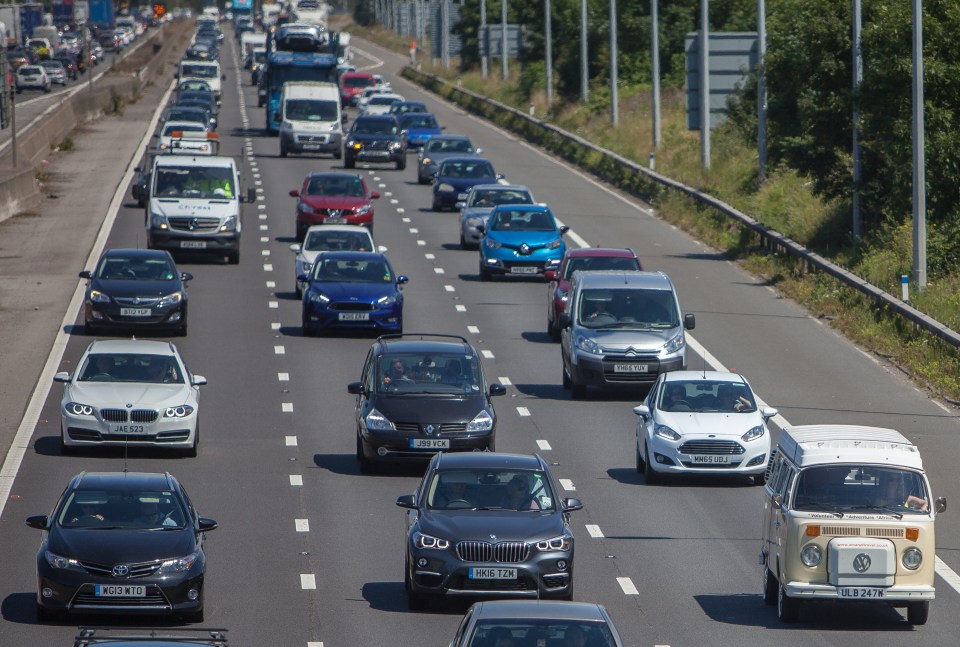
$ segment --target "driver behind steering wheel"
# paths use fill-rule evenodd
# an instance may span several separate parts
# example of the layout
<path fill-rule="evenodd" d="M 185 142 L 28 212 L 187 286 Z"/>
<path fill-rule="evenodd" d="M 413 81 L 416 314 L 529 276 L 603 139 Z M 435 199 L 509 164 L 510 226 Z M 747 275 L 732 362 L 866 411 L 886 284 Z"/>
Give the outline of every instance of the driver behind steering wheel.
<path fill-rule="evenodd" d="M 432 502 L 432 507 L 439 508 L 475 508 L 475 503 L 471 501 L 470 486 L 476 484 L 476 478 L 466 472 L 452 472 L 442 475 Z"/>

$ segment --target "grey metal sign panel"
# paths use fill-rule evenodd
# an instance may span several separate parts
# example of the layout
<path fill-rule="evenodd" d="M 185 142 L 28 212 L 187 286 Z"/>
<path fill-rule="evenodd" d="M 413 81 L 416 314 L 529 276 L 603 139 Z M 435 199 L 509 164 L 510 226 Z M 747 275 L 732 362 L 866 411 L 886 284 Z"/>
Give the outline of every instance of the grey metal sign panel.
<path fill-rule="evenodd" d="M 487 24 L 486 27 L 479 30 L 480 48 L 480 56 L 486 56 L 499 57 L 502 53 L 502 46 L 503 36 L 501 24 Z M 521 36 L 521 31 L 518 25 L 507 24 L 507 57 L 515 57 L 519 56 L 522 41 Z M 486 51 L 489 47 L 489 53 Z"/>
<path fill-rule="evenodd" d="M 758 65 L 757 32 L 718 32 L 709 34 L 710 102 L 710 129 L 722 122 L 725 116 L 729 97 L 741 86 Z M 685 41 L 686 71 L 687 122 L 689 130 L 699 130 L 701 126 L 700 107 L 700 40 L 698 32 L 687 33 Z"/>
<path fill-rule="evenodd" d="M 442 43 L 441 32 L 443 23 L 441 6 L 445 0 L 432 0 L 430 6 L 429 27 L 431 43 L 431 53 L 434 58 L 442 58 Z M 448 9 L 448 18 L 447 23 L 450 31 L 448 40 L 449 44 L 449 56 L 454 57 L 460 55 L 462 43 L 460 35 L 452 33 L 452 29 L 460 19 L 460 4 L 451 0 L 446 0 Z"/>

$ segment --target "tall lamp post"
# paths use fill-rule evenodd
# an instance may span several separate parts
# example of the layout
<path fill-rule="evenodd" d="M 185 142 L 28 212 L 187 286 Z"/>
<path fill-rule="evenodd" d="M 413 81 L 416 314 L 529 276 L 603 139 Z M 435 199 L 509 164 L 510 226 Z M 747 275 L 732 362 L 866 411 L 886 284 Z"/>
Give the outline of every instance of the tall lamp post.
<path fill-rule="evenodd" d="M 614 127 L 619 126 L 618 75 L 618 52 L 617 27 L 616 0 L 610 0 L 609 8 L 610 16 L 610 81 L 611 103 L 611 122 Z"/>
<path fill-rule="evenodd" d="M 587 58 L 588 54 L 587 33 L 587 0 L 581 0 L 581 96 L 582 103 L 587 103 L 589 94 L 588 63 Z"/>
<path fill-rule="evenodd" d="M 552 56 L 552 21 L 551 0 L 544 0 L 545 4 L 545 45 L 546 89 L 546 100 L 548 106 L 552 105 L 553 95 L 553 82 L 552 67 L 553 63 Z"/>

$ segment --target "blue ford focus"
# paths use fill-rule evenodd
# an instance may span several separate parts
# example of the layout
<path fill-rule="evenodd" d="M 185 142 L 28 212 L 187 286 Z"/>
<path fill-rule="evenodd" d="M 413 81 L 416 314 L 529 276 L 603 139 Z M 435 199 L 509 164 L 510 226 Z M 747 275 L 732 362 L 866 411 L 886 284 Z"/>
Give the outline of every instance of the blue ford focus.
<path fill-rule="evenodd" d="M 396 276 L 384 254 L 365 252 L 320 252 L 310 273 L 298 276 L 298 280 L 307 282 L 308 286 L 303 295 L 302 308 L 302 323 L 304 335 L 311 336 L 331 327 L 399 333 L 403 330 L 403 297 L 400 286 L 409 280 L 405 275 Z"/>
<path fill-rule="evenodd" d="M 487 223 L 481 231 L 483 238 L 480 245 L 479 274 L 482 281 L 489 280 L 493 274 L 543 275 L 545 265 L 551 261 L 559 261 L 567 250 L 562 237 L 570 228 L 566 226 L 559 226 L 549 208 L 544 205 L 500 205 L 493 210 Z"/>

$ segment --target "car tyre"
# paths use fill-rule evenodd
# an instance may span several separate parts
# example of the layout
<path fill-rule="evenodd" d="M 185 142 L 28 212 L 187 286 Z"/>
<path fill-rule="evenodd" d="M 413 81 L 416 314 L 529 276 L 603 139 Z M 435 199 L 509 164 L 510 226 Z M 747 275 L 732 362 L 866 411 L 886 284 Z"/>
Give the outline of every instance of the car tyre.
<path fill-rule="evenodd" d="M 763 569 L 763 600 L 765 605 L 770 606 L 777 604 L 777 591 L 779 583 L 766 564 Z"/>
<path fill-rule="evenodd" d="M 569 390 L 571 387 L 571 380 L 568 372 L 565 365 L 562 372 L 562 386 L 565 390 Z"/>
<path fill-rule="evenodd" d="M 643 473 L 645 469 L 645 461 L 642 453 L 639 447 L 639 442 L 635 448 L 636 458 L 636 471 L 639 473 Z"/>
<path fill-rule="evenodd" d="M 401 171 L 401 170 L 405 170 L 406 166 L 406 160 L 405 158 L 401 158 L 396 161 L 396 170 Z"/>
<path fill-rule="evenodd" d="M 782 584 L 778 586 L 777 604 L 778 616 L 781 621 L 785 623 L 793 623 L 799 620 L 801 601 L 796 599 L 790 598 L 786 594 Z"/>
<path fill-rule="evenodd" d="M 555 342 L 560 342 L 560 331 L 558 326 L 552 321 L 548 321 L 547 329 L 547 333 L 551 339 Z"/>
<path fill-rule="evenodd" d="M 460 240 L 459 244 L 461 249 L 464 250 L 468 249 L 468 247 L 467 243 L 463 234 L 461 232 L 460 236 Z"/>
<path fill-rule="evenodd" d="M 295 286 L 294 293 L 296 297 L 298 300 L 302 300 L 303 293 L 299 283 L 298 281 L 295 281 Z"/>
<path fill-rule="evenodd" d="M 766 482 L 766 472 L 760 474 L 754 475 L 752 478 L 753 484 L 756 486 L 763 486 Z"/>
<path fill-rule="evenodd" d="M 907 604 L 907 619 L 909 624 L 917 626 L 920 625 L 925 625 L 928 619 L 929 611 L 929 601 L 919 601 L 917 602 L 912 602 Z"/>
<path fill-rule="evenodd" d="M 659 483 L 661 479 L 660 475 L 652 466 L 652 462 L 649 449 L 645 447 L 644 474 L 645 483 L 651 485 Z"/>
<path fill-rule="evenodd" d="M 305 223 L 297 222 L 296 225 L 296 241 L 302 243 L 303 241 L 308 227 Z"/>
<path fill-rule="evenodd" d="M 355 165 L 355 160 L 349 156 L 344 157 L 344 167 L 347 169 L 351 169 L 355 168 L 356 164 Z"/>
<path fill-rule="evenodd" d="M 239 264 L 240 258 L 240 252 L 238 251 L 227 254 L 227 263 L 231 265 L 235 265 Z"/>
<path fill-rule="evenodd" d="M 358 433 L 356 440 L 356 457 L 359 463 L 361 473 L 366 474 L 376 473 L 376 464 L 365 456 L 362 445 L 362 441 Z"/>
<path fill-rule="evenodd" d="M 479 267 L 479 275 L 480 281 L 485 282 L 491 280 L 492 276 L 490 272 L 481 264 Z"/>
<path fill-rule="evenodd" d="M 587 398 L 587 386 L 583 384 L 578 384 L 574 382 L 571 377 L 571 387 L 570 385 L 572 399 L 578 400 L 582 400 Z"/>
<path fill-rule="evenodd" d="M 418 175 L 417 182 L 418 180 L 418 184 L 423 185 L 429 184 L 429 178 L 425 178 L 421 176 Z"/>
<path fill-rule="evenodd" d="M 410 611 L 421 611 L 426 608 L 428 600 L 425 595 L 413 591 L 412 584 L 410 580 L 409 568 L 405 566 L 405 574 L 404 581 L 407 600 L 407 606 Z"/>
<path fill-rule="evenodd" d="M 288 155 L 288 151 L 281 137 L 281 140 L 279 150 L 279 154 L 281 158 L 286 158 Z"/>
<path fill-rule="evenodd" d="M 333 158 L 338 160 L 342 159 L 342 152 L 339 148 L 333 152 Z"/>

